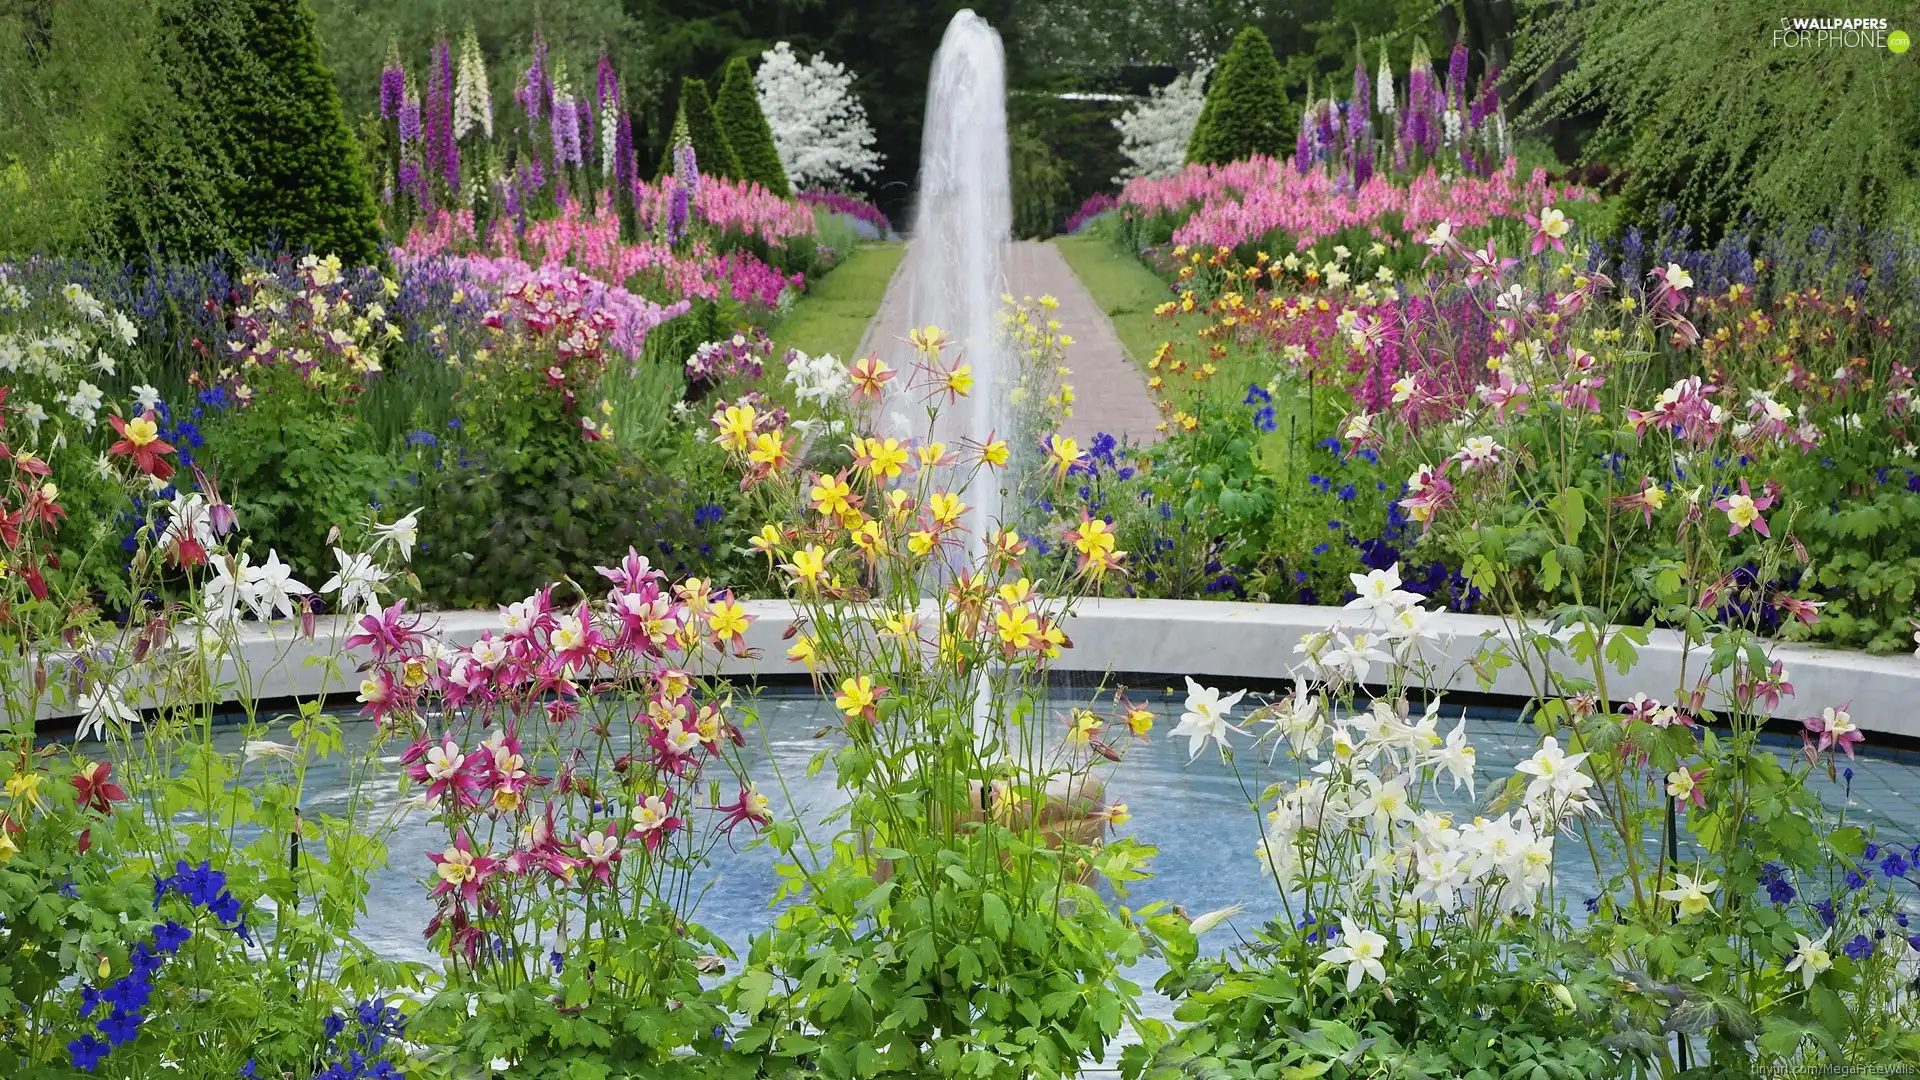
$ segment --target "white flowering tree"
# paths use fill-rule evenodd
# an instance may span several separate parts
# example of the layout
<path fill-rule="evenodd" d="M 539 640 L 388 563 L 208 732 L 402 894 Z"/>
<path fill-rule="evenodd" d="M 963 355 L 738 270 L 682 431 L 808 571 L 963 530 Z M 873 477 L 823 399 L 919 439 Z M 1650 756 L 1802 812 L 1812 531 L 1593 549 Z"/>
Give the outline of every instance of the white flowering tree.
<path fill-rule="evenodd" d="M 770 127 L 778 155 L 794 187 L 842 187 L 873 174 L 883 157 L 871 147 L 875 139 L 862 104 L 852 91 L 853 76 L 842 66 L 817 54 L 803 64 L 785 41 L 762 53 L 762 61 L 754 77 L 761 109 Z"/>
<path fill-rule="evenodd" d="M 1149 99 L 1134 106 L 1112 122 L 1122 135 L 1121 150 L 1130 163 L 1114 181 L 1119 184 L 1136 177 L 1160 178 L 1173 175 L 1183 167 L 1186 149 L 1204 102 L 1206 82 L 1211 64 L 1202 64 L 1192 72 L 1178 77 L 1166 86 L 1152 88 Z"/>

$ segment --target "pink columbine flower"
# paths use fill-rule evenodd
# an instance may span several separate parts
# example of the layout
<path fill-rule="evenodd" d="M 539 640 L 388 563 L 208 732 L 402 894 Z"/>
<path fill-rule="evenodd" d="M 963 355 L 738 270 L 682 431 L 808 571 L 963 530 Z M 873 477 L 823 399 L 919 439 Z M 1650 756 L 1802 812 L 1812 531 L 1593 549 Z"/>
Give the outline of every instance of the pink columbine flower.
<path fill-rule="evenodd" d="M 719 805 L 714 809 L 724 815 L 720 826 L 729 833 L 742 822 L 752 822 L 757 828 L 772 822 L 769 800 L 750 783 L 741 788 L 738 797 L 732 802 Z"/>
<path fill-rule="evenodd" d="M 638 797 L 631 811 L 632 826 L 627 838 L 642 840 L 649 853 L 655 851 L 663 839 L 682 826 L 684 821 L 671 813 L 673 791 L 667 790 L 658 794 L 648 793 Z"/>
<path fill-rule="evenodd" d="M 454 895 L 459 903 L 469 906 L 477 902 L 480 890 L 500 868 L 501 861 L 484 853 L 475 853 L 466 831 L 460 831 L 451 846 L 439 853 L 428 852 L 427 856 L 436 866 L 438 881 L 431 891 L 432 896 Z"/>
<path fill-rule="evenodd" d="M 1849 702 L 1837 707 L 1826 707 L 1821 715 L 1807 718 L 1802 722 L 1807 731 L 1818 736 L 1817 743 L 1809 739 L 1809 758 L 1837 747 L 1844 751 L 1850 759 L 1854 757 L 1854 745 L 1864 741 L 1863 732 L 1852 721 L 1847 709 Z"/>
<path fill-rule="evenodd" d="M 1730 522 L 1729 537 L 1736 535 L 1745 528 L 1752 526 L 1761 536 L 1770 536 L 1768 525 L 1761 513 L 1774 505 L 1773 494 L 1765 493 L 1756 498 L 1752 496 L 1747 479 L 1741 478 L 1739 492 L 1715 501 L 1714 507 L 1727 513 Z"/>
<path fill-rule="evenodd" d="M 369 612 L 356 620 L 354 632 L 346 638 L 344 644 L 348 649 L 371 645 L 375 659 L 383 662 L 395 657 L 415 654 L 420 636 L 417 632 L 418 617 L 410 618 L 405 615 L 405 601 L 401 600 L 378 612 Z"/>
<path fill-rule="evenodd" d="M 1705 793 L 1703 784 L 1708 772 L 1705 767 L 1690 769 L 1676 769 L 1668 774 L 1665 787 L 1666 794 L 1675 800 L 1678 811 L 1684 813 L 1690 807 L 1704 809 L 1706 805 Z"/>

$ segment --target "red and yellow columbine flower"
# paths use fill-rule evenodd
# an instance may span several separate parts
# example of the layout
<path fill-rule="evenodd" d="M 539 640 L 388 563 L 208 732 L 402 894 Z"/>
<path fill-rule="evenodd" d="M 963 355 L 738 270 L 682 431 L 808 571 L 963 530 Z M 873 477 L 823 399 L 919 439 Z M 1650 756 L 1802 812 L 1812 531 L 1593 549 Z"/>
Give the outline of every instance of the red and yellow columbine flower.
<path fill-rule="evenodd" d="M 913 499 L 911 493 L 901 488 L 895 488 L 887 491 L 884 499 L 885 513 L 888 520 L 896 525 L 904 523 L 913 511 Z"/>
<path fill-rule="evenodd" d="M 1015 530 L 1003 529 L 992 537 L 989 546 L 990 555 L 993 560 L 1007 566 L 1017 565 L 1028 549 L 1028 544 Z"/>
<path fill-rule="evenodd" d="M 875 706 L 888 690 L 885 686 L 876 686 L 872 678 L 865 674 L 843 679 L 834 702 L 847 719 L 862 719 L 872 722 L 875 718 Z"/>
<path fill-rule="evenodd" d="M 928 325 L 928 327 L 909 329 L 908 342 L 919 352 L 930 360 L 937 355 L 947 342 L 943 333 L 937 325 Z"/>
<path fill-rule="evenodd" d="M 908 536 L 908 549 L 914 556 L 923 558 L 929 555 L 939 543 L 939 538 L 937 534 L 930 530 L 921 529 L 910 532 Z"/>
<path fill-rule="evenodd" d="M 993 469 L 998 470 L 1006 467 L 1010 459 L 1010 448 L 1004 440 L 989 438 L 988 442 L 981 448 L 981 459 L 984 464 Z"/>
<path fill-rule="evenodd" d="M 811 671 L 815 669 L 818 660 L 817 645 L 813 635 L 801 634 L 796 638 L 794 643 L 789 649 L 787 654 L 789 661 L 801 663 Z"/>
<path fill-rule="evenodd" d="M 970 394 L 975 382 L 971 366 L 967 364 L 959 364 L 944 374 L 942 388 L 948 394 L 951 401 L 955 401 Z"/>
<path fill-rule="evenodd" d="M 877 521 L 868 519 L 850 532 L 850 539 L 868 560 L 877 559 L 886 549 L 886 544 Z"/>
<path fill-rule="evenodd" d="M 1039 637 L 1038 649 L 1042 656 L 1050 659 L 1058 657 L 1063 648 L 1070 647 L 1070 642 L 1062 629 L 1051 618 L 1043 621 Z"/>
<path fill-rule="evenodd" d="M 149 411 L 129 420 L 123 420 L 117 415 L 108 417 L 109 422 L 122 437 L 110 447 L 109 453 L 118 456 L 130 456 L 139 471 L 164 481 L 173 474 L 173 466 L 164 460 L 162 455 L 174 452 L 175 448 L 160 439 L 153 412 Z"/>
<path fill-rule="evenodd" d="M 897 373 L 876 356 L 868 356 L 855 361 L 850 370 L 854 391 L 852 396 L 855 401 L 868 396 L 878 399 L 882 394 L 885 383 L 891 380 Z"/>
<path fill-rule="evenodd" d="M 1085 746 L 1104 728 L 1104 723 L 1098 715 L 1090 710 L 1077 708 L 1070 713 L 1066 740 L 1070 745 Z"/>
<path fill-rule="evenodd" d="M 955 463 L 955 457 L 949 453 L 945 444 L 940 442 L 931 442 L 921 445 L 917 450 L 918 463 L 923 467 L 950 465 Z"/>
<path fill-rule="evenodd" d="M 783 430 L 757 433 L 752 437 L 747 453 L 748 461 L 752 469 L 752 475 L 757 478 L 779 474 L 793 464 L 792 443 Z"/>

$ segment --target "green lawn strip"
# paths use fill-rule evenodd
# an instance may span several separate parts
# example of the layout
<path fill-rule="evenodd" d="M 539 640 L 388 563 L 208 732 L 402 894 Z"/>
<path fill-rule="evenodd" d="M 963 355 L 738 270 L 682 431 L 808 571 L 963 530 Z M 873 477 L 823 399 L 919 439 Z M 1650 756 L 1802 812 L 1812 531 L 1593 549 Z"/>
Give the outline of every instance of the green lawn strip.
<path fill-rule="evenodd" d="M 877 311 L 893 274 L 905 251 L 904 243 L 867 243 L 856 248 L 828 274 L 811 283 L 807 292 L 796 301 L 790 313 L 771 329 L 776 359 L 790 349 L 798 349 L 814 356 L 825 352 L 850 362 L 866 328 Z"/>

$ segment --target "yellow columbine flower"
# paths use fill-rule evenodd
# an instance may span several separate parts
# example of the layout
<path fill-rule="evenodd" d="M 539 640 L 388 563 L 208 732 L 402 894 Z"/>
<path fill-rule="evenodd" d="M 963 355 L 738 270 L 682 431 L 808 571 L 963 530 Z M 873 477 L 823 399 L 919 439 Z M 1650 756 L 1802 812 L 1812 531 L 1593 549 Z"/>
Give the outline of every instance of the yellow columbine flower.
<path fill-rule="evenodd" d="M 1050 623 L 1043 628 L 1040 635 L 1042 655 L 1048 658 L 1057 658 L 1067 640 L 1063 630 L 1056 624 Z"/>
<path fill-rule="evenodd" d="M 758 417 L 756 410 L 751 405 L 729 405 L 713 420 L 719 429 L 714 441 L 729 451 L 739 452 L 747 449 L 750 437 L 755 434 Z"/>
<path fill-rule="evenodd" d="M 1130 709 L 1126 716 L 1126 721 L 1131 732 L 1134 736 L 1144 738 L 1150 730 L 1153 722 L 1154 715 L 1151 710 L 1137 706 Z"/>
<path fill-rule="evenodd" d="M 946 444 L 936 441 L 921 445 L 917 450 L 917 454 L 920 465 L 930 467 L 940 464 L 946 455 Z"/>
<path fill-rule="evenodd" d="M 957 495 L 949 492 L 939 492 L 932 495 L 929 501 L 929 509 L 937 524 L 943 527 L 950 527 L 956 524 L 961 516 L 968 507 Z"/>
<path fill-rule="evenodd" d="M 1066 738 L 1069 745 L 1084 746 L 1103 729 L 1104 725 L 1099 716 L 1090 710 L 1075 708 L 1070 715 L 1069 726 Z"/>
<path fill-rule="evenodd" d="M 798 637 L 787 653 L 790 662 L 800 662 L 810 670 L 814 668 L 818 658 L 815 640 L 812 635 L 803 635 Z"/>
<path fill-rule="evenodd" d="M 883 689 L 875 687 L 871 676 L 861 675 L 844 679 L 834 702 L 847 718 L 852 719 L 867 715 L 877 702 Z"/>
<path fill-rule="evenodd" d="M 0 829 L 0 863 L 6 863 L 20 850 L 11 837 L 4 829 Z"/>
<path fill-rule="evenodd" d="M 824 572 L 828 557 L 827 553 L 816 544 L 808 544 L 805 548 L 794 551 L 791 561 L 781 566 L 800 581 L 810 586 L 815 584 L 820 575 Z"/>
<path fill-rule="evenodd" d="M 23 770 L 8 779 L 3 790 L 14 802 L 24 804 L 32 809 L 44 805 L 39 790 L 44 778 L 37 773 Z"/>
<path fill-rule="evenodd" d="M 758 433 L 753 436 L 747 457 L 750 464 L 764 469 L 771 474 L 781 472 L 792 460 L 784 429 L 771 432 Z"/>
<path fill-rule="evenodd" d="M 850 540 L 869 558 L 875 557 L 883 551 L 886 546 L 877 521 L 867 520 L 850 532 Z"/>
<path fill-rule="evenodd" d="M 709 615 L 709 627 L 716 641 L 724 641 L 741 638 L 748 627 L 749 619 L 743 606 L 730 597 L 713 607 Z"/>
<path fill-rule="evenodd" d="M 1090 518 L 1082 523 L 1076 534 L 1074 542 L 1076 550 L 1084 556 L 1093 557 L 1096 553 L 1103 554 L 1110 552 L 1114 549 L 1116 541 L 1112 528 L 1102 518 Z"/>
<path fill-rule="evenodd" d="M 1023 650 L 1029 647 L 1039 633 L 1039 624 L 1026 605 L 1020 604 L 998 613 L 995 620 L 996 630 L 1000 639 L 1014 650 Z"/>
<path fill-rule="evenodd" d="M 1108 807 L 1102 814 L 1113 827 L 1122 827 L 1132 818 L 1126 803 L 1119 803 Z"/>
<path fill-rule="evenodd" d="M 785 540 L 779 528 L 770 523 L 764 525 L 761 531 L 749 540 L 749 545 L 754 549 L 771 557 L 775 556 Z"/>
<path fill-rule="evenodd" d="M 988 442 L 982 451 L 982 459 L 987 466 L 996 469 L 1004 468 L 1010 460 L 1010 450 L 1007 443 L 1003 440 L 994 439 Z"/>
<path fill-rule="evenodd" d="M 1023 576 L 1014 582 L 1001 585 L 998 590 L 998 595 L 1003 602 L 1010 606 L 1024 603 L 1033 593 L 1031 580 Z"/>
<path fill-rule="evenodd" d="M 1056 475 L 1063 477 L 1069 469 L 1078 463 L 1083 455 L 1075 439 L 1057 434 L 1048 439 L 1048 450 Z"/>
<path fill-rule="evenodd" d="M 930 358 L 938 353 L 945 343 L 944 335 L 937 325 L 929 325 L 924 328 L 909 330 L 908 341 L 917 350 Z"/>
<path fill-rule="evenodd" d="M 908 537 L 908 549 L 914 556 L 923 558 L 930 554 L 937 542 L 938 538 L 936 534 L 929 530 L 913 530 Z"/>
<path fill-rule="evenodd" d="M 946 374 L 944 383 L 945 389 L 957 398 L 968 396 L 973 388 L 975 382 L 971 366 L 967 364 L 961 364 Z"/>

